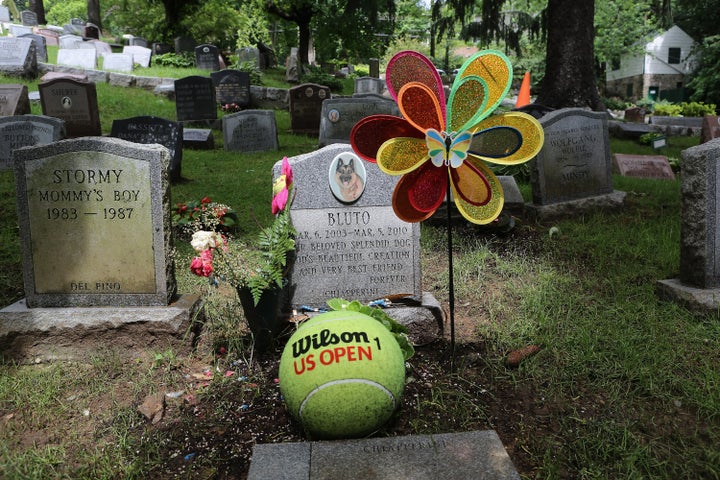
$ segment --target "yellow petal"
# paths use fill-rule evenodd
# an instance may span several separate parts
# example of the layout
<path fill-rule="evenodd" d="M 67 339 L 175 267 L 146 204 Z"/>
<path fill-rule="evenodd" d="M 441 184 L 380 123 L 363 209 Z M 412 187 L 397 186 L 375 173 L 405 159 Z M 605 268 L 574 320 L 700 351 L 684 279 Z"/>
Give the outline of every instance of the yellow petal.
<path fill-rule="evenodd" d="M 428 159 L 428 151 L 425 139 L 421 139 L 408 137 L 396 137 L 384 142 L 378 150 L 377 155 L 377 164 L 382 171 L 390 175 L 401 175 L 412 171 L 419 167 L 422 163 Z"/>

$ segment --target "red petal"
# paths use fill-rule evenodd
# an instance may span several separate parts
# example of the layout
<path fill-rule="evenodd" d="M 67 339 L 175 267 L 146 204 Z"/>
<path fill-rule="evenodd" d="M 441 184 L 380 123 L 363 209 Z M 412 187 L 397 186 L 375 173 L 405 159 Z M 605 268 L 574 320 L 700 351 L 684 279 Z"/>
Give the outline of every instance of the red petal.
<path fill-rule="evenodd" d="M 393 205 L 398 216 L 402 213 L 403 219 L 412 218 L 419 218 L 424 219 L 432 215 L 442 203 L 446 194 L 448 180 L 446 167 L 435 167 L 432 163 L 428 162 L 418 169 L 403 176 L 398 183 L 393 194 Z"/>
<path fill-rule="evenodd" d="M 354 150 L 359 156 L 367 161 L 375 162 L 378 149 L 385 141 L 395 137 L 405 137 L 424 138 L 424 134 L 416 129 L 408 122 L 402 118 L 390 115 L 373 115 L 362 119 L 356 123 L 351 132 L 350 137 L 350 142 Z"/>

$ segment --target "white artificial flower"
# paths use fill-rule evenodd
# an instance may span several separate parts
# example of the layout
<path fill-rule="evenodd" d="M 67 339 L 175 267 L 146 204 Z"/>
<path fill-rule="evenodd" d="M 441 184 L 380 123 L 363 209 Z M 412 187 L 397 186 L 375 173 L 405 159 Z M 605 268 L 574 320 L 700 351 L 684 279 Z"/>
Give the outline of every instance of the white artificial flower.
<path fill-rule="evenodd" d="M 224 244 L 221 235 L 216 232 L 213 232 L 200 230 L 194 233 L 191 240 L 191 244 L 194 250 L 199 253 L 206 250 L 215 248 Z"/>

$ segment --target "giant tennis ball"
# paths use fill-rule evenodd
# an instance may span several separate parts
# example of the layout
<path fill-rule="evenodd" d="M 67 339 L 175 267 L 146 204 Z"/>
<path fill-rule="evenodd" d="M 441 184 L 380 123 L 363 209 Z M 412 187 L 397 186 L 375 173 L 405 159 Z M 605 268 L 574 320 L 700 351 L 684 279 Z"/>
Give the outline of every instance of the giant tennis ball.
<path fill-rule="evenodd" d="M 321 314 L 305 322 L 290 338 L 281 357 L 279 369 L 280 389 L 289 410 L 311 436 L 319 438 L 346 438 L 361 437 L 373 432 L 387 422 L 398 405 L 404 388 L 405 367 L 403 354 L 396 340 L 384 325 L 365 314 L 347 311 L 334 311 Z"/>

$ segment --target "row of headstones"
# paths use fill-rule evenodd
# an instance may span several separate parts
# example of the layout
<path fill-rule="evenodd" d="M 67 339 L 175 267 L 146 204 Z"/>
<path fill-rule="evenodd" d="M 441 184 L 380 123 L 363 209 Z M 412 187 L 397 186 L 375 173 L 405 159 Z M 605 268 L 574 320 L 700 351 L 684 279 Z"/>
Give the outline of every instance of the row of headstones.
<path fill-rule="evenodd" d="M 166 248 L 171 234 L 166 198 L 169 189 L 167 175 L 170 153 L 158 145 L 142 145 L 109 138 L 83 138 L 55 142 L 46 146 L 17 150 L 13 153 L 24 260 L 25 286 L 29 306 L 127 305 L 134 304 L 166 304 L 174 289 L 170 251 Z M 382 174 L 376 165 L 361 161 L 348 145 L 335 144 L 292 159 L 297 191 L 291 213 L 298 232 L 296 261 L 291 282 L 295 289 L 294 304 L 322 305 L 327 298 L 342 297 L 367 301 L 401 291 L 420 295 L 419 225 L 402 222 L 393 213 L 391 195 L 397 178 Z M 720 287 L 720 255 L 715 255 L 720 243 L 706 240 L 719 238 L 717 173 L 720 169 L 720 138 L 683 152 L 684 165 L 683 184 L 704 185 L 696 191 L 683 188 L 683 227 L 681 237 L 681 281 L 699 288 Z M 363 192 L 351 202 L 337 196 L 334 172 L 340 164 L 351 165 L 363 181 Z M 575 118 L 580 111 L 559 113 L 563 117 L 554 123 L 587 121 Z M 601 141 L 603 134 L 589 127 L 584 142 Z M 552 160 L 566 167 L 563 159 Z M 578 139 L 577 132 L 568 135 Z"/>

